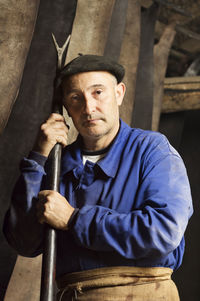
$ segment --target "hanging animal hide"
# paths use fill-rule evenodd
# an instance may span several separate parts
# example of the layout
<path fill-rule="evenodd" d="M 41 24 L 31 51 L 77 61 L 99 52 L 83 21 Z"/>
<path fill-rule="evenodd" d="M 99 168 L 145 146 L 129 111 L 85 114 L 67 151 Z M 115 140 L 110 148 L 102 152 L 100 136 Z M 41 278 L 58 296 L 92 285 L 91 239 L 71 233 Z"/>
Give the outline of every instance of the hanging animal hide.
<path fill-rule="evenodd" d="M 29 47 L 31 42 L 33 32 L 39 4 L 39 0 L 32 1 L 24 0 L 13 1 L 11 0 L 0 0 L 0 26 L 1 30 L 0 47 L 0 59 L 1 63 L 0 82 L 0 134 L 1 134 L 7 122 L 14 103 L 17 96 Z"/>

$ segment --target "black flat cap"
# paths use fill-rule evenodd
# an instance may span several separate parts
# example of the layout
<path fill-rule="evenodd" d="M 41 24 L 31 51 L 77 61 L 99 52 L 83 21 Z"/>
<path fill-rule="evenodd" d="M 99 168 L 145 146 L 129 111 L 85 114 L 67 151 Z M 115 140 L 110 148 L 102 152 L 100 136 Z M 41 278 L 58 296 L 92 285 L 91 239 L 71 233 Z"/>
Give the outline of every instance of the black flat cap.
<path fill-rule="evenodd" d="M 112 74 L 116 77 L 118 83 L 121 82 L 124 76 L 125 72 L 124 67 L 116 62 L 108 58 L 103 56 L 93 55 L 79 55 L 78 57 L 74 59 L 65 66 L 60 72 L 58 77 L 58 81 L 61 83 L 63 79 L 69 76 L 79 73 L 83 72 L 96 71 L 106 71 Z"/>

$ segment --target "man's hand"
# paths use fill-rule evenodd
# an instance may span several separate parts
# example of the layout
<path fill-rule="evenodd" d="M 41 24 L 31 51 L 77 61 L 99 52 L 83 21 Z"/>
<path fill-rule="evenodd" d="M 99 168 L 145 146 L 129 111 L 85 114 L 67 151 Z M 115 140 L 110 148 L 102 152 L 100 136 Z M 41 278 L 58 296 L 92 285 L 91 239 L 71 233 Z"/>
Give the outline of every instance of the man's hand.
<path fill-rule="evenodd" d="M 56 143 L 60 143 L 64 148 L 67 144 L 68 128 L 62 115 L 56 113 L 52 113 L 54 114 L 51 114 L 47 121 L 41 125 L 40 131 L 35 145 L 33 150 L 38 152 L 42 155 L 48 157 L 49 154 L 52 149 Z"/>
<path fill-rule="evenodd" d="M 41 224 L 46 223 L 50 225 L 54 228 L 62 230 L 67 230 L 67 225 L 70 218 L 75 209 L 71 206 L 68 202 L 60 193 L 50 190 L 42 190 L 38 195 L 37 212 L 38 219 Z"/>

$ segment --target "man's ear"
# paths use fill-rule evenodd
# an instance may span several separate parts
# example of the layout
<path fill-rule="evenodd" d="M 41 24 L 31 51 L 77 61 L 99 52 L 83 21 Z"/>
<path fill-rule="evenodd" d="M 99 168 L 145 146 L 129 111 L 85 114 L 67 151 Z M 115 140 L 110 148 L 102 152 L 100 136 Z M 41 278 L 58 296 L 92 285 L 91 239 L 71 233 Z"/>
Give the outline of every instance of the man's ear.
<path fill-rule="evenodd" d="M 118 106 L 120 106 L 122 104 L 126 89 L 126 87 L 124 83 L 122 82 L 121 82 L 117 85 L 116 90 L 116 97 Z"/>

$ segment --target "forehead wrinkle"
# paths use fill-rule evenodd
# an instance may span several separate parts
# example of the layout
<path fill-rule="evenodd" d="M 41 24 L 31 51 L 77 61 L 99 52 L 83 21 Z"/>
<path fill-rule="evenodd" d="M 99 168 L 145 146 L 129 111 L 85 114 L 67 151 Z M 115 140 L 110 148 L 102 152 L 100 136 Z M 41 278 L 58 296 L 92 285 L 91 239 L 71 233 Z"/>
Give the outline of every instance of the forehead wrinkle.
<path fill-rule="evenodd" d="M 89 90 L 93 88 L 105 88 L 105 85 L 101 84 L 94 84 L 92 85 L 91 85 L 87 88 L 85 89 Z"/>
<path fill-rule="evenodd" d="M 65 89 L 65 94 L 70 95 L 68 94 L 74 93 L 78 93 L 83 92 L 82 89 L 76 88 L 75 88 L 71 87 L 73 88 L 67 87 Z M 85 89 L 86 91 L 91 90 L 94 88 L 105 88 L 105 85 L 101 84 L 94 84 L 92 85 L 91 85 Z"/>

